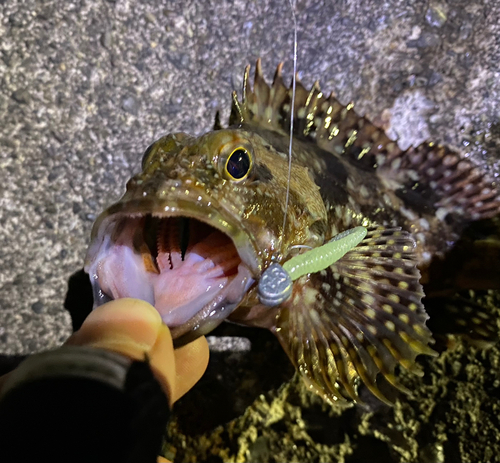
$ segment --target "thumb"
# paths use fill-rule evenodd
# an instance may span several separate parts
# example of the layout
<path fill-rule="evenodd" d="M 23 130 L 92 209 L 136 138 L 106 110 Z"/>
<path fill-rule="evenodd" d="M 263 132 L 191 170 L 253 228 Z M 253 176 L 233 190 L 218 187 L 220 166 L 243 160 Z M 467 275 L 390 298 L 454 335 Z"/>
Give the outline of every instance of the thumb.
<path fill-rule="evenodd" d="M 162 320 L 156 309 L 146 302 L 135 299 L 120 299 L 108 303 L 95 309 L 86 319 L 80 329 L 70 337 L 66 344 L 71 345 L 82 345 L 110 350 L 140 361 L 147 359 L 153 372 L 167 394 L 172 405 L 174 398 L 176 372 L 175 371 L 175 360 L 172 339 L 168 327 L 162 324 Z"/>

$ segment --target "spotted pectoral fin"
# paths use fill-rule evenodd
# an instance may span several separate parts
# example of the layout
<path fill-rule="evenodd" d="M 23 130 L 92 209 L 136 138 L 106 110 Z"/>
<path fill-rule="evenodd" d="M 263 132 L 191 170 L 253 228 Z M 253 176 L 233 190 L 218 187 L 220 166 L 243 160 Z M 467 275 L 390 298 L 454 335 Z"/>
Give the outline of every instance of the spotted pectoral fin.
<path fill-rule="evenodd" d="M 295 281 L 292 297 L 283 305 L 276 328 L 276 334 L 295 365 L 311 388 L 327 400 L 336 401 L 347 399 L 359 400 L 357 385 L 361 380 L 377 398 L 387 403 L 392 402 L 381 392 L 378 381 L 380 375 L 390 384 L 401 390 L 405 390 L 396 379 L 395 368 L 399 365 L 417 374 L 422 374 L 414 360 L 418 354 L 435 354 L 428 344 L 432 341 L 431 334 L 425 323 L 428 317 L 421 302 L 423 295 L 414 253 L 415 243 L 409 234 L 399 229 L 370 230 L 362 242 L 333 265 L 323 271 L 305 276 Z"/>

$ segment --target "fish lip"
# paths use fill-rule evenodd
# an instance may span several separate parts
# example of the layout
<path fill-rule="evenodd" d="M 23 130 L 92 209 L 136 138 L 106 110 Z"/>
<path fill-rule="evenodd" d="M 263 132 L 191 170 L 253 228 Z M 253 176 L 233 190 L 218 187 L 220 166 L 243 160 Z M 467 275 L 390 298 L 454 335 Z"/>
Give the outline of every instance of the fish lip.
<path fill-rule="evenodd" d="M 187 217 L 201 221 L 217 229 L 225 234 L 232 240 L 240 258 L 250 271 L 253 278 L 257 280 L 263 270 L 259 261 L 256 243 L 251 238 L 251 233 L 247 231 L 243 223 L 234 216 L 228 213 L 213 200 L 200 201 L 198 195 L 197 200 L 187 199 L 168 199 L 148 198 L 132 199 L 124 201 L 122 200 L 112 205 L 99 215 L 93 226 L 91 234 L 91 243 L 87 252 L 84 269 L 88 272 L 94 257 L 98 251 L 108 228 L 118 217 L 141 217 L 150 214 L 156 217 Z"/>

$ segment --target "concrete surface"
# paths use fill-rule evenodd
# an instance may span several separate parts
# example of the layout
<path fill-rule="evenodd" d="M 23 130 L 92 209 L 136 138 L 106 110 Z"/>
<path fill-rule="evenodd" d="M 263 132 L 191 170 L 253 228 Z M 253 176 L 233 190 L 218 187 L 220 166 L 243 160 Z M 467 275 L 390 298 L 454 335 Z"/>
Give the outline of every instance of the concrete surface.
<path fill-rule="evenodd" d="M 285 74 L 290 75 L 293 35 L 290 8 L 287 0 L 217 1 L 200 0 L 135 2 L 128 0 L 106 1 L 36 1 L 0 0 L 0 247 L 0 353 L 10 356 L 59 346 L 71 332 L 71 321 L 63 306 L 69 276 L 81 268 L 93 220 L 107 204 L 119 197 L 128 178 L 137 171 L 143 150 L 160 135 L 178 130 L 198 134 L 210 130 L 217 108 L 227 119 L 232 88 L 240 88 L 243 67 L 260 56 L 270 79 L 278 62 L 285 60 Z M 339 0 L 321 1 L 298 1 L 299 69 L 306 84 L 319 79 L 323 89 L 335 91 L 342 102 L 354 101 L 358 111 L 378 121 L 390 122 L 392 133 L 403 147 L 430 138 L 471 154 L 479 164 L 499 175 L 500 113 L 500 3 L 488 1 Z M 253 453 L 238 445 L 237 423 L 220 439 L 230 442 L 226 456 L 204 461 L 263 461 L 273 453 L 267 437 L 259 441 L 259 432 L 245 439 L 258 444 Z M 330 441 L 310 444 L 303 440 L 288 447 L 335 446 L 308 461 L 341 461 L 353 451 Z M 336 414 L 316 404 L 320 423 L 330 426 Z M 444 450 L 435 447 L 429 461 L 452 461 Z M 373 430 L 367 432 L 377 445 L 391 445 Z M 273 430 L 284 443 L 285 428 Z M 474 362 L 462 351 L 459 362 Z M 288 457 L 309 455 L 291 450 Z M 464 434 L 461 439 L 474 439 L 474 435 Z M 493 427 L 491 440 L 499 439 Z M 260 387 L 279 387 L 263 382 Z"/>

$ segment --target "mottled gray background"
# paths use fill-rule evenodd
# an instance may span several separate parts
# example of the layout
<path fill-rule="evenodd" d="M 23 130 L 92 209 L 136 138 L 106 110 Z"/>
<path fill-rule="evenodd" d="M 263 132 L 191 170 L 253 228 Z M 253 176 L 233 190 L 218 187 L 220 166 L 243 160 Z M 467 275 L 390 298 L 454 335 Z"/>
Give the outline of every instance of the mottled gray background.
<path fill-rule="evenodd" d="M 278 61 L 285 61 L 285 74 L 290 75 L 293 37 L 291 13 L 287 0 L 221 1 L 202 0 L 133 2 L 129 0 L 105 1 L 0 1 L 0 352 L 7 355 L 28 353 L 60 345 L 71 332 L 70 316 L 62 309 L 69 276 L 81 268 L 93 219 L 123 192 L 126 180 L 138 169 L 143 150 L 160 135 L 177 130 L 200 134 L 210 129 L 217 109 L 227 118 L 232 88 L 240 88 L 243 67 L 262 56 L 265 73 L 271 78 Z M 297 3 L 300 75 L 308 85 L 318 78 L 325 90 L 334 90 L 342 102 L 354 101 L 358 111 L 391 127 L 390 132 L 404 146 L 430 138 L 468 154 L 498 177 L 500 133 L 500 1 L 343 0 L 318 2 L 306 0 Z M 270 457 L 314 461 L 342 461 L 355 450 L 399 461 L 495 461 L 498 456 L 500 402 L 498 398 L 500 355 L 497 348 L 482 352 L 460 344 L 437 360 L 423 359 L 426 376 L 407 386 L 414 388 L 418 399 L 403 401 L 392 411 L 369 415 L 356 408 L 343 414 L 320 403 L 297 386 L 284 387 L 277 396 L 260 396 L 243 416 L 244 404 L 233 407 L 242 417 L 208 439 L 178 440 L 177 444 L 185 453 L 197 442 L 205 446 L 192 461 L 207 461 L 217 441 L 223 455 L 256 461 L 270 461 Z M 230 365 L 209 384 L 213 391 L 241 372 Z M 196 413 L 208 402 L 203 388 L 201 393 L 187 397 Z M 262 429 L 269 429 L 275 436 L 264 435 Z M 311 407 L 298 408 L 299 401 Z M 485 416 L 483 406 L 492 409 Z"/>
<path fill-rule="evenodd" d="M 286 73 L 290 76 L 293 34 L 290 8 L 287 0 L 138 2 L 128 0 L 106 1 L 0 1 L 0 350 L 6 354 L 31 352 L 60 344 L 70 333 L 69 317 L 62 308 L 68 277 L 81 267 L 93 219 L 103 208 L 123 192 L 125 182 L 138 168 L 142 152 L 156 138 L 172 130 L 200 134 L 210 129 L 217 108 L 227 117 L 231 90 L 240 87 L 243 67 L 261 56 L 266 74 L 271 77 L 278 62 L 284 60 Z M 319 79 L 324 89 L 335 91 L 342 102 L 354 101 L 359 111 L 381 121 L 392 120 L 392 132 L 404 146 L 431 138 L 472 153 L 479 163 L 494 162 L 499 136 L 500 96 L 500 2 L 482 1 L 322 1 L 305 0 L 297 3 L 300 73 L 307 84 Z"/>

